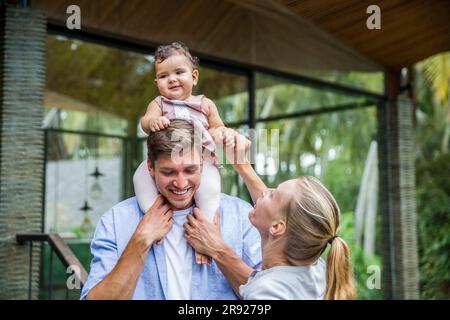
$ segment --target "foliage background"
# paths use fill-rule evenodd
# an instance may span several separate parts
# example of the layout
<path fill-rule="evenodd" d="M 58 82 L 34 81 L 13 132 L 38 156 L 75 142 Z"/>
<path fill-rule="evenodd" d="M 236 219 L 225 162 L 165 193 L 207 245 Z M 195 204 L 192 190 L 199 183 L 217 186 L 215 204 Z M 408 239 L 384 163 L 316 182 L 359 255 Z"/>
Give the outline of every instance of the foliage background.
<path fill-rule="evenodd" d="M 417 201 L 419 240 L 420 274 L 421 297 L 427 299 L 450 299 L 450 156 L 449 150 L 450 126 L 450 98 L 449 94 L 450 78 L 450 53 L 444 53 L 427 59 L 416 65 L 415 69 L 416 73 L 414 86 L 416 95 L 416 141 L 417 145 L 416 166 Z"/>

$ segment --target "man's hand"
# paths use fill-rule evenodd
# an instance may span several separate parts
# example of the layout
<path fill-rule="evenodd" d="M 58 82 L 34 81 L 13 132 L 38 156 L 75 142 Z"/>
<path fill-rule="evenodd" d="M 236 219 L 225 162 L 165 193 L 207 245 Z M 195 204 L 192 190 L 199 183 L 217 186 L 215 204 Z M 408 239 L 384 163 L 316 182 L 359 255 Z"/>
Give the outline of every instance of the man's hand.
<path fill-rule="evenodd" d="M 211 257 L 224 275 L 232 287 L 235 293 L 239 296 L 239 286 L 246 283 L 253 269 L 244 263 L 242 259 L 222 239 L 220 231 L 220 218 L 219 213 L 215 215 L 213 222 L 210 222 L 203 217 L 199 209 L 195 208 L 192 215 L 188 215 L 188 223 L 184 224 L 185 232 L 185 238 L 188 242 L 196 251 Z"/>
<path fill-rule="evenodd" d="M 135 233 L 135 237 L 149 247 L 156 241 L 160 241 L 169 231 L 172 227 L 174 222 L 172 218 L 172 212 L 162 196 L 159 194 L 151 208 L 147 211 L 137 227 Z"/>
<path fill-rule="evenodd" d="M 167 204 L 164 203 L 164 199 L 160 194 L 150 209 L 149 209 L 141 220 L 117 263 L 109 274 L 88 292 L 87 299 L 132 299 L 139 278 L 146 260 L 151 245 L 164 237 L 173 225 L 172 212 Z"/>
<path fill-rule="evenodd" d="M 187 215 L 188 222 L 183 225 L 185 232 L 185 238 L 192 247 L 198 252 L 213 258 L 213 259 L 224 249 L 225 245 L 221 237 L 220 230 L 220 217 L 218 213 L 216 214 L 212 223 L 205 219 L 198 208 L 193 208 L 193 215 Z"/>
<path fill-rule="evenodd" d="M 164 129 L 170 126 L 170 120 L 164 116 L 159 116 L 161 117 L 152 118 L 149 120 L 148 125 L 150 129 L 151 132 L 156 132 Z"/>

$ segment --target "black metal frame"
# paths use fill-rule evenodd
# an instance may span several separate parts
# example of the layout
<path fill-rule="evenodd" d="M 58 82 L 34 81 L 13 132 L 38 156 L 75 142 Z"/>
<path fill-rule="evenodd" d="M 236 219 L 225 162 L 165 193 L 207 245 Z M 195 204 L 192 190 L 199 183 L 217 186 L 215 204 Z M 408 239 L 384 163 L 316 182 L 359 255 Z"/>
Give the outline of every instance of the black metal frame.
<path fill-rule="evenodd" d="M 85 135 L 97 137 L 112 138 L 117 139 L 128 140 L 131 138 L 130 137 L 123 135 L 109 134 L 100 132 L 90 131 L 82 131 L 66 129 L 56 128 L 45 128 L 44 131 L 49 132 L 61 133 L 74 134 Z"/>
<path fill-rule="evenodd" d="M 28 299 L 31 300 L 32 296 L 32 279 L 33 257 L 33 242 L 43 243 L 46 242 L 50 245 L 50 254 L 49 277 L 48 299 L 51 299 L 52 295 L 52 283 L 53 261 L 53 252 L 55 252 L 65 268 L 66 267 L 75 265 L 80 268 L 80 276 L 76 275 L 82 287 L 85 284 L 88 274 L 77 258 L 58 234 L 46 234 L 42 233 L 40 234 L 16 234 L 16 240 L 19 245 L 25 245 L 28 241 L 29 245 L 29 268 L 28 291 Z M 66 287 L 66 300 L 68 297 L 68 290 Z"/>
<path fill-rule="evenodd" d="M 337 105 L 319 108 L 317 109 L 310 109 L 303 111 L 279 115 L 276 115 L 265 118 L 259 118 L 255 121 L 258 123 L 263 122 L 269 122 L 273 121 L 304 117 L 318 115 L 328 113 L 344 111 L 363 108 L 372 107 L 376 105 L 375 103 L 367 99 L 366 101 Z"/>

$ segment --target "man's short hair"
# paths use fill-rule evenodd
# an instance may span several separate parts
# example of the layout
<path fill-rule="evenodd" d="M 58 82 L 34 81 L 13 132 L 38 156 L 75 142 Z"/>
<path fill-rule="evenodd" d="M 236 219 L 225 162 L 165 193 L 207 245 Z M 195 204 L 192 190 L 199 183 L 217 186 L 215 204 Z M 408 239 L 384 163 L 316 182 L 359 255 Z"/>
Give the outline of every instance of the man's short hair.
<path fill-rule="evenodd" d="M 202 130 L 195 130 L 194 125 L 189 121 L 178 119 L 170 120 L 170 126 L 167 128 L 157 132 L 151 132 L 147 139 L 147 155 L 153 166 L 159 155 L 163 154 L 170 155 L 178 150 L 180 152 L 183 150 L 192 150 L 194 146 L 200 156 L 202 154 L 201 135 Z"/>

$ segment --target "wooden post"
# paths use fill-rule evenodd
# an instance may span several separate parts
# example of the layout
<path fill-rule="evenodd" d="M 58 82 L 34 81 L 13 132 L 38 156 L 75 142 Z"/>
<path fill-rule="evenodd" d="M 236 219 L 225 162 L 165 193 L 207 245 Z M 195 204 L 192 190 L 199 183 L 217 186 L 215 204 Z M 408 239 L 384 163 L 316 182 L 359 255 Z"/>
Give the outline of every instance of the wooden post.
<path fill-rule="evenodd" d="M 414 137 L 413 120 L 412 114 L 413 110 L 411 100 L 405 95 L 400 95 L 400 71 L 392 71 L 386 74 L 386 93 L 388 101 L 378 106 L 379 144 L 380 200 L 380 210 L 382 217 L 382 232 L 383 288 L 386 299 L 419 299 L 419 281 L 416 212 Z"/>

